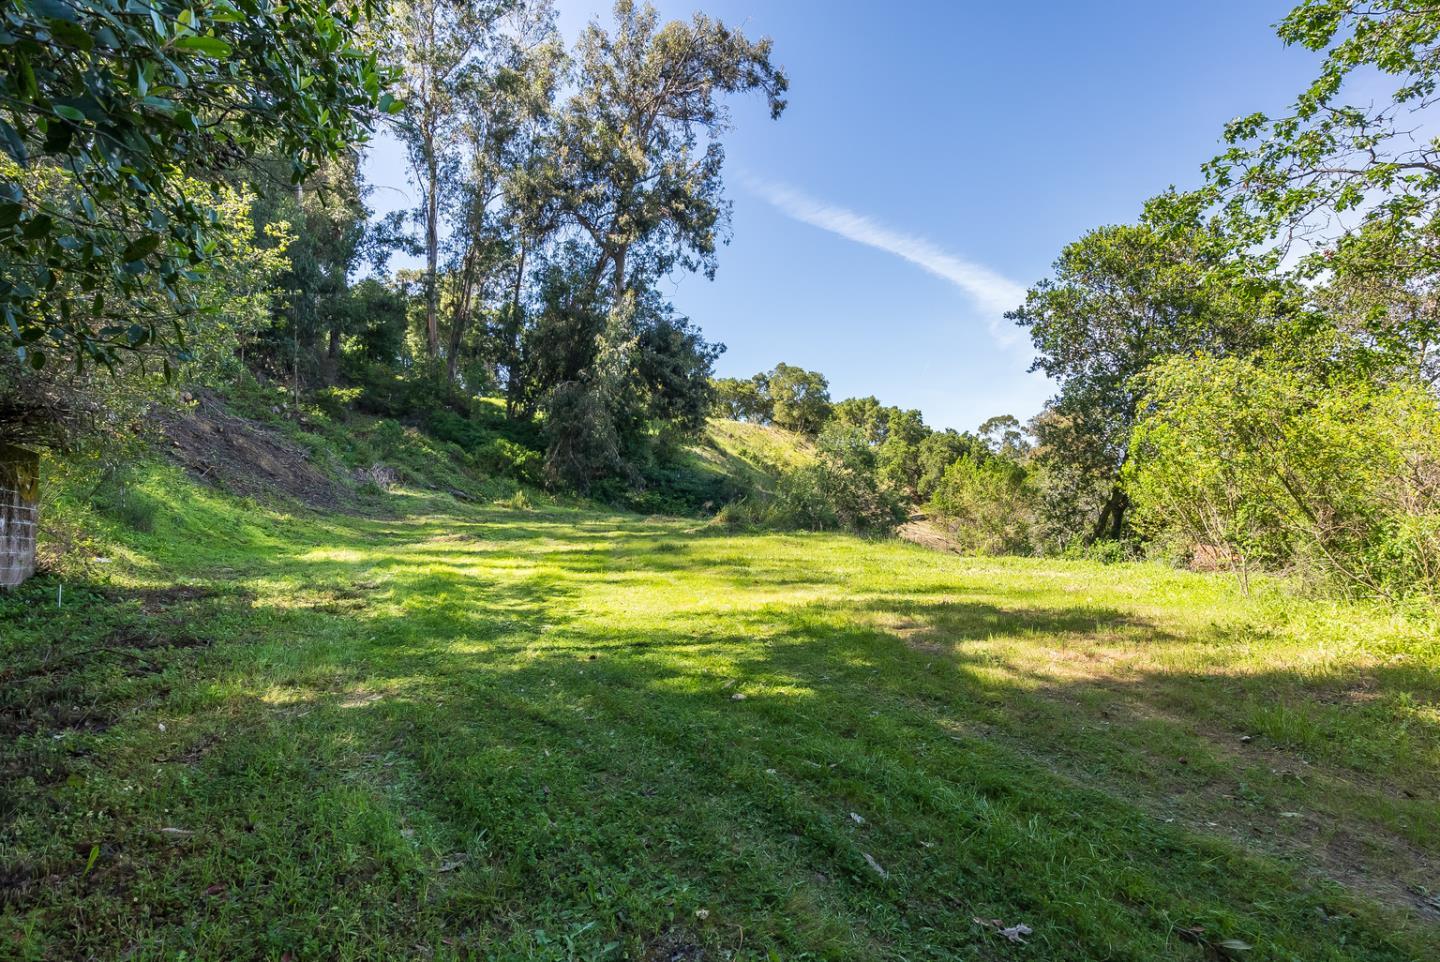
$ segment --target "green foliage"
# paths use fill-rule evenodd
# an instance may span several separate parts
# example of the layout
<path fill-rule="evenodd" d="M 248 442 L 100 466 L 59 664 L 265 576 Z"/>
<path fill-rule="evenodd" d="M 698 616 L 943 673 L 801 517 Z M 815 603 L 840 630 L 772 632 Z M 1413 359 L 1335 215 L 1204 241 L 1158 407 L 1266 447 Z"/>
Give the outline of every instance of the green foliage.
<path fill-rule="evenodd" d="M 336 4 L 307 0 L 278 5 L 247 0 L 132 4 L 113 0 L 24 1 L 7 5 L 0 27 L 0 143 L 8 159 L 0 178 L 0 304 L 11 347 L 41 367 L 47 349 L 80 363 L 114 364 L 123 352 L 154 345 L 178 351 L 185 339 L 183 320 L 207 311 L 194 295 L 193 282 L 210 274 L 236 237 L 212 212 L 227 175 L 248 157 L 270 148 L 293 160 L 297 177 L 360 140 L 372 111 L 391 106 L 382 89 L 388 77 L 360 42 L 360 31 L 379 8 L 369 0 Z M 51 190 L 38 184 L 26 171 L 61 171 L 73 181 Z M 169 305 L 164 311 L 135 311 L 155 298 Z"/>
<path fill-rule="evenodd" d="M 315 404 L 330 417 L 338 419 L 343 419 L 354 404 L 364 393 L 362 388 L 356 387 L 343 388 L 337 387 L 328 387 L 315 390 L 311 396 Z"/>
<path fill-rule="evenodd" d="M 1038 355 L 1032 367 L 1059 382 L 1059 393 L 1050 406 L 1054 416 L 1039 425 L 1037 460 L 1073 477 L 1072 489 L 1103 491 L 1100 512 L 1088 520 L 1092 539 L 1123 536 L 1128 505 L 1117 483 L 1119 472 L 1126 460 L 1140 396 L 1134 379 L 1158 358 L 1204 350 L 1218 354 L 1248 351 L 1265 342 L 1271 317 L 1292 310 L 1285 286 L 1263 275 L 1262 265 L 1236 253 L 1227 237 L 1191 219 L 1096 229 L 1065 248 L 1054 266 L 1054 275 L 1029 290 L 1025 304 L 1006 316 L 1029 331 Z"/>
<path fill-rule="evenodd" d="M 916 483 L 914 495 L 918 503 L 925 503 L 930 500 L 946 472 L 953 463 L 963 458 L 978 459 L 984 455 L 984 445 L 980 440 L 968 434 L 962 434 L 951 429 L 929 433 L 916 445 L 915 452 Z"/>
<path fill-rule="evenodd" d="M 280 227 L 270 230 L 273 246 L 264 246 L 251 238 L 249 194 L 227 189 L 216 192 L 209 214 L 216 230 L 224 231 L 232 240 L 211 258 L 213 269 L 187 282 L 188 298 L 203 311 L 184 320 L 188 359 L 177 368 L 168 353 L 152 345 L 130 349 L 107 369 L 88 364 L 62 346 L 52 348 L 53 359 L 64 362 L 37 367 L 18 353 L 5 351 L 0 359 L 0 433 L 12 442 L 72 451 L 83 447 L 130 454 L 132 435 L 149 424 L 144 414 L 153 403 L 179 404 L 184 393 L 176 371 L 191 385 L 211 385 L 229 381 L 244 371 L 236 352 L 268 324 L 275 298 L 275 282 L 282 269 L 286 234 Z M 160 289 L 129 301 L 127 310 L 146 315 L 167 312 L 172 306 Z M 29 172 L 21 176 L 28 183 L 55 182 L 53 172 Z"/>
<path fill-rule="evenodd" d="M 1035 496 L 1024 467 L 1005 457 L 964 457 L 950 465 L 936 487 L 929 502 L 929 509 L 943 521 L 958 545 L 970 553 L 987 555 L 1032 553 L 1035 548 Z"/>
<path fill-rule="evenodd" d="M 249 362 L 254 367 L 268 366 L 275 375 L 311 383 L 331 383 L 337 374 L 343 337 L 351 333 L 368 334 L 386 318 L 365 315 L 384 312 L 375 288 L 380 282 L 370 279 L 353 292 L 349 281 L 372 241 L 357 156 L 345 156 L 323 164 L 299 185 L 290 184 L 276 172 L 285 163 L 274 161 L 257 164 L 255 180 L 261 191 L 252 209 L 258 235 L 264 238 L 269 224 L 284 223 L 289 231 L 283 247 L 284 271 L 277 279 L 273 322 L 264 329 Z"/>
<path fill-rule="evenodd" d="M 748 379 L 720 378 L 713 381 L 715 414 L 722 418 L 759 424 L 770 424 L 773 420 L 773 405 L 770 400 L 768 382 L 764 374 L 757 374 Z"/>
<path fill-rule="evenodd" d="M 448 410 L 433 412 L 427 423 L 429 432 L 442 441 L 458 445 L 478 469 L 489 475 L 509 477 L 524 483 L 537 484 L 543 482 L 543 454 L 534 447 L 530 447 L 490 425 L 486 425 Z M 531 432 L 531 444 L 536 442 Z"/>
<path fill-rule="evenodd" d="M 822 374 L 780 362 L 765 376 L 773 423 L 782 428 L 813 437 L 819 434 L 832 413 L 827 380 Z"/>
<path fill-rule="evenodd" d="M 1361 230 L 1371 222 L 1405 226 L 1431 232 L 1440 209 L 1440 180 L 1435 142 L 1414 132 L 1433 127 L 1440 62 L 1435 56 L 1440 35 L 1440 9 L 1429 3 L 1417 4 L 1396 0 L 1303 0 L 1277 26 L 1282 41 L 1325 53 L 1320 75 L 1299 95 L 1289 111 L 1275 118 L 1258 112 L 1237 118 L 1224 129 L 1229 148 L 1206 165 L 1207 187 L 1197 193 L 1196 203 L 1218 205 L 1228 228 L 1244 246 L 1277 240 L 1273 254 L 1283 253 L 1297 237 L 1326 240 L 1328 216 L 1360 211 Z M 1390 269 L 1435 272 L 1434 249 L 1424 249 L 1419 257 L 1390 263 Z M 1346 102 L 1347 83 L 1357 72 L 1366 79 L 1357 104 Z M 1375 98 L 1370 73 L 1398 82 L 1389 95 Z M 1325 269 L 1324 242 L 1303 267 L 1313 273 Z"/>
<path fill-rule="evenodd" d="M 1290 367 L 1271 358 L 1221 359 L 1203 357 L 1167 361 L 1149 375 L 1148 413 L 1136 428 L 1137 461 L 1129 468 L 1129 486 L 1147 530 L 1207 550 L 1245 576 L 1255 567 L 1289 565 L 1344 590 L 1393 599 L 1440 596 L 1440 414 L 1433 394 L 1414 382 L 1379 383 L 1351 378 L 1321 379 L 1309 368 Z"/>
<path fill-rule="evenodd" d="M 876 454 L 866 437 L 855 429 L 836 426 L 825 430 L 816 441 L 817 460 L 782 477 L 775 502 L 769 509 L 767 520 L 771 525 L 812 530 L 847 530 L 865 533 L 889 533 L 905 519 L 906 512 L 901 498 L 884 484 L 879 475 Z"/>
<path fill-rule="evenodd" d="M 730 124 L 724 95 L 757 92 L 766 97 L 772 118 L 778 118 L 785 106 L 786 77 L 771 61 L 772 45 L 768 39 L 751 41 L 742 32 L 697 12 L 690 21 L 662 23 L 653 5 L 617 0 L 613 10 L 615 26 L 609 33 L 594 21 L 582 34 L 576 46 L 575 91 L 556 117 L 552 148 L 542 158 L 527 189 L 538 196 L 534 208 L 548 207 L 587 236 L 599 255 L 592 277 L 597 282 L 608 273 L 615 304 L 640 281 L 662 277 L 676 267 L 714 274 L 716 249 L 724 234 L 728 212 L 722 196 L 723 150 L 716 136 Z"/>
<path fill-rule="evenodd" d="M 159 506 L 149 493 L 135 484 L 135 474 L 129 463 L 112 467 L 104 472 L 90 495 L 91 505 L 100 514 L 134 532 L 150 534 L 154 529 Z"/>

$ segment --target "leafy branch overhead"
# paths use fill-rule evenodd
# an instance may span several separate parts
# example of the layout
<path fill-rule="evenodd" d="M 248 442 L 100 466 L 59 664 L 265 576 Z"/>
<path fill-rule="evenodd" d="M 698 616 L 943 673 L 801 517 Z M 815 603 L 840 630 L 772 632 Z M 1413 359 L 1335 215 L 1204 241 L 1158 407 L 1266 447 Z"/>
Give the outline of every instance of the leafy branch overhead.
<path fill-rule="evenodd" d="M 182 357 L 188 330 L 201 310 L 188 286 L 208 272 L 228 239 L 214 210 L 219 191 L 250 156 L 267 149 L 291 159 L 294 180 L 361 141 L 376 111 L 397 111 L 401 105 L 385 91 L 390 76 L 361 42 L 362 31 L 380 7 L 374 1 L 268 0 L 27 0 L 7 5 L 0 24 L 0 308 L 10 345 L 35 367 L 43 367 L 48 349 L 85 363 L 115 364 L 121 352 L 148 349 Z M 126 310 L 130 298 L 158 295 L 168 308 L 155 313 Z"/>

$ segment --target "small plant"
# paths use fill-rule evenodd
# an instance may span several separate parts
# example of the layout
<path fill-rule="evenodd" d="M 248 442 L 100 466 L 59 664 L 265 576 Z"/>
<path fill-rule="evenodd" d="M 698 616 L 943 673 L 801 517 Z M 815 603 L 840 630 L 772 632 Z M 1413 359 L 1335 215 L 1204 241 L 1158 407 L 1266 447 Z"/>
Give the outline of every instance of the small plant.
<path fill-rule="evenodd" d="M 336 387 L 327 387 L 314 391 L 313 400 L 315 404 L 323 413 L 336 420 L 342 420 L 347 417 L 350 409 L 362 395 L 363 389 L 359 387 L 344 388 Z"/>
<path fill-rule="evenodd" d="M 95 490 L 91 500 L 93 506 L 99 513 L 132 530 L 141 533 L 153 532 L 159 507 L 151 497 L 131 484 L 129 478 L 111 473 L 104 476 Z"/>
<path fill-rule="evenodd" d="M 503 506 L 512 510 L 523 511 L 527 511 L 532 510 L 534 506 L 531 500 L 523 488 L 518 488 L 509 498 L 501 499 L 498 503 Z"/>

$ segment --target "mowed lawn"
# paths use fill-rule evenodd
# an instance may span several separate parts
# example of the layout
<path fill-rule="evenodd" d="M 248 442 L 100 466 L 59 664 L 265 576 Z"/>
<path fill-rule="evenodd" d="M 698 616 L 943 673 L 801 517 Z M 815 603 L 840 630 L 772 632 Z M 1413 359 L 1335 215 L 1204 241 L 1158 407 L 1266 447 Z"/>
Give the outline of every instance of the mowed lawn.
<path fill-rule="evenodd" d="M 292 514 L 236 502 L 157 470 L 145 489 L 163 508 L 149 534 L 126 534 L 91 584 L 42 579 L 0 601 L 0 958 L 73 960 L 592 959 L 1440 959 L 1440 653 L 1433 630 L 1398 617 L 1297 599 L 1272 586 L 1247 600 L 1231 580 L 1145 565 L 965 558 L 837 535 L 752 534 L 554 505 L 527 511 L 397 493 L 382 516 Z"/>

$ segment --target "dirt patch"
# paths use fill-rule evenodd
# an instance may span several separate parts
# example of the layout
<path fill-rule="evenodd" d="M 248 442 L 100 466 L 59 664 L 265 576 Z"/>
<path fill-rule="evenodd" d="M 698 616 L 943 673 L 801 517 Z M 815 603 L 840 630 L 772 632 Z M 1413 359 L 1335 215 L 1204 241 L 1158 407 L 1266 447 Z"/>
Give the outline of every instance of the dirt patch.
<path fill-rule="evenodd" d="M 105 594 L 110 600 L 122 601 L 132 598 L 139 600 L 142 611 L 151 615 L 164 612 L 177 605 L 208 599 L 216 596 L 218 591 L 209 587 L 189 585 L 171 585 L 157 588 L 132 588 L 108 590 Z"/>
<path fill-rule="evenodd" d="M 346 485 L 311 463 L 309 453 L 272 430 L 229 413 L 216 395 L 202 391 L 188 410 L 166 412 L 160 415 L 161 428 L 169 441 L 172 456 L 193 475 L 222 489 L 259 499 L 279 493 L 312 507 L 331 510 L 343 506 L 352 498 Z"/>
<path fill-rule="evenodd" d="M 958 545 L 942 525 L 922 514 L 917 514 L 912 516 L 895 531 L 899 538 L 932 550 L 958 554 L 963 553 Z"/>
<path fill-rule="evenodd" d="M 679 929 L 672 929 L 660 934 L 646 944 L 640 957 L 645 962 L 702 962 L 706 957 L 704 950 L 698 941 L 691 934 Z"/>

